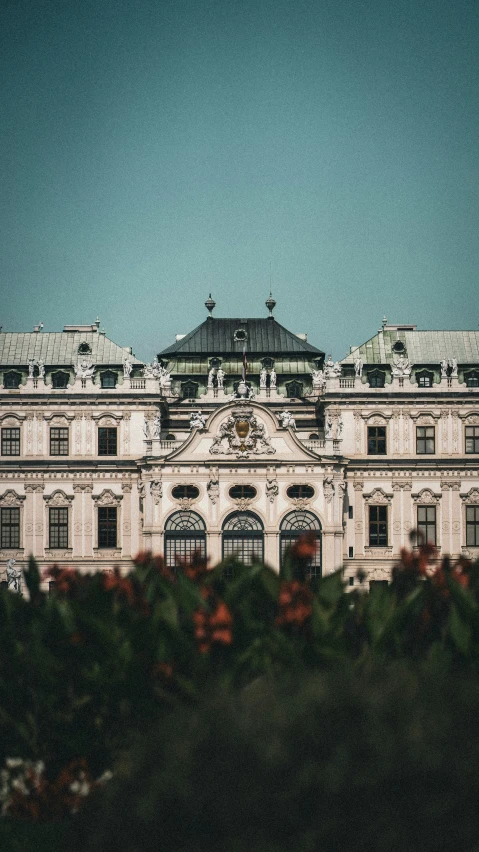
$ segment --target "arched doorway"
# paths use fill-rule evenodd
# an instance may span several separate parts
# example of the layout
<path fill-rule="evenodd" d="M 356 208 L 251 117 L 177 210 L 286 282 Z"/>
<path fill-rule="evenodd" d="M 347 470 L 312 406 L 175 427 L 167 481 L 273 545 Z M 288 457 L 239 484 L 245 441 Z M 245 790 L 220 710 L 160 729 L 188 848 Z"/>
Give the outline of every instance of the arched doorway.
<path fill-rule="evenodd" d="M 245 564 L 250 564 L 254 561 L 264 561 L 264 538 L 263 525 L 259 517 L 253 513 L 248 511 L 231 513 L 225 520 L 223 527 L 222 541 L 224 558 L 234 555 Z"/>
<path fill-rule="evenodd" d="M 195 552 L 199 552 L 202 556 L 206 557 L 206 528 L 203 520 L 196 512 L 185 510 L 173 513 L 166 521 L 164 529 L 164 553 L 166 565 L 173 570 L 176 566 L 178 558 L 189 561 Z"/>
<path fill-rule="evenodd" d="M 289 513 L 283 518 L 280 528 L 280 567 L 282 570 L 284 555 L 286 551 L 298 538 L 303 532 L 312 531 L 316 533 L 317 537 L 318 545 L 316 553 L 310 564 L 309 570 L 311 576 L 321 576 L 322 564 L 322 559 L 321 524 L 318 518 L 311 512 L 298 510 Z"/>

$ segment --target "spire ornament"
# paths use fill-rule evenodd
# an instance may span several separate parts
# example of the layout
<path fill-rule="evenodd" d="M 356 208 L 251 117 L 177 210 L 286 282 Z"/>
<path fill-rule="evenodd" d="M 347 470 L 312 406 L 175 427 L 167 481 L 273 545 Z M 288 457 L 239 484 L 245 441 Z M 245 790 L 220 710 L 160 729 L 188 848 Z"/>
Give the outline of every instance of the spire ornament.
<path fill-rule="evenodd" d="M 215 302 L 212 298 L 211 293 L 210 293 L 208 298 L 205 303 L 205 306 L 209 312 L 209 316 L 208 318 L 212 319 L 212 312 L 215 307 L 216 303 Z"/>
<path fill-rule="evenodd" d="M 271 290 L 270 293 L 269 297 L 266 301 L 266 306 L 268 309 L 270 314 L 270 318 L 273 319 L 273 310 L 276 306 L 276 302 L 272 297 Z"/>

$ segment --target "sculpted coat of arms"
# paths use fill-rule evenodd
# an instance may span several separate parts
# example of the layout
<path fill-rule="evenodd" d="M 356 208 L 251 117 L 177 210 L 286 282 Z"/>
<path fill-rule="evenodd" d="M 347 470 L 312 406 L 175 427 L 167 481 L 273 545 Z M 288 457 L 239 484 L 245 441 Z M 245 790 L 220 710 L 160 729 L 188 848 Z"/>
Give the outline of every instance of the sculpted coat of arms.
<path fill-rule="evenodd" d="M 244 407 L 233 409 L 230 415 L 220 426 L 210 448 L 210 454 L 235 454 L 237 458 L 247 458 L 252 454 L 272 454 L 277 451 L 271 446 L 270 439 L 266 436 L 265 425 L 254 416 L 253 409 Z"/>

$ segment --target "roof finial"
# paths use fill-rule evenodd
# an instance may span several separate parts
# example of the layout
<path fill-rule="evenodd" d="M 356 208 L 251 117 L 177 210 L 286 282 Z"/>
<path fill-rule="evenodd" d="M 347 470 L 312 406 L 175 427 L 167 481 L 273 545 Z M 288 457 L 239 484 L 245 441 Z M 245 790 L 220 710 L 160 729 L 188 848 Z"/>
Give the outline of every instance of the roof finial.
<path fill-rule="evenodd" d="M 388 321 L 385 315 L 383 316 L 382 325 L 384 329 L 388 322 Z"/>
<path fill-rule="evenodd" d="M 270 318 L 274 318 L 272 312 L 276 305 L 276 301 L 272 298 L 271 290 L 270 289 L 270 294 L 268 299 L 267 299 L 265 304 L 268 309 L 270 313 Z"/>
<path fill-rule="evenodd" d="M 215 307 L 216 303 L 215 302 L 212 298 L 211 293 L 210 293 L 208 298 L 205 303 L 205 306 L 209 312 L 209 317 L 207 318 L 211 319 L 212 317 L 212 312 Z"/>

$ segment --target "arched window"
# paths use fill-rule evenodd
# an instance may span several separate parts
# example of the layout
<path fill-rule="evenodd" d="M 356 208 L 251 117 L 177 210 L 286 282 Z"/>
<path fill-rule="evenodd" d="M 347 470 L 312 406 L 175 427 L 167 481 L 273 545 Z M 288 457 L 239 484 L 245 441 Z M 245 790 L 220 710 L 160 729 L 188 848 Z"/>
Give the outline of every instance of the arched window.
<path fill-rule="evenodd" d="M 250 564 L 255 561 L 263 561 L 264 555 L 264 535 L 262 521 L 250 511 L 232 513 L 227 517 L 223 525 L 223 558 L 234 555 L 245 564 Z"/>
<path fill-rule="evenodd" d="M 90 354 L 92 350 L 91 351 L 91 346 L 86 342 L 81 342 L 79 345 L 78 349 L 78 353 L 81 354 Z"/>
<path fill-rule="evenodd" d="M 280 532 L 280 565 L 282 569 L 285 552 L 298 538 L 303 532 L 313 531 L 317 534 L 318 546 L 315 556 L 311 561 L 309 570 L 311 576 L 321 576 L 322 555 L 321 538 L 321 524 L 318 518 L 312 513 L 308 511 L 295 511 L 286 515 L 281 523 Z"/>
<path fill-rule="evenodd" d="M 164 549 L 166 566 L 175 570 L 177 563 L 177 559 L 190 560 L 195 552 L 199 552 L 202 556 L 206 557 L 206 528 L 203 519 L 196 513 L 192 511 L 177 511 L 168 518 L 165 524 L 165 542 Z"/>

